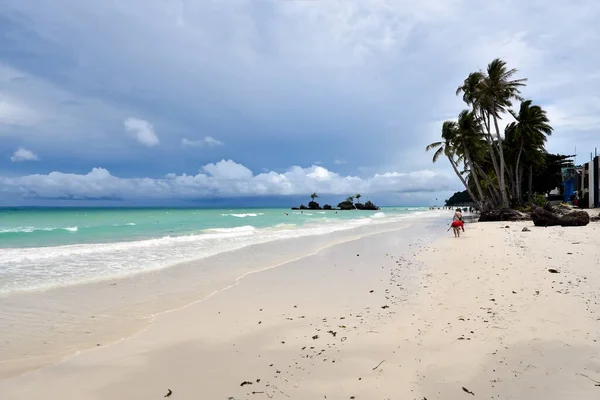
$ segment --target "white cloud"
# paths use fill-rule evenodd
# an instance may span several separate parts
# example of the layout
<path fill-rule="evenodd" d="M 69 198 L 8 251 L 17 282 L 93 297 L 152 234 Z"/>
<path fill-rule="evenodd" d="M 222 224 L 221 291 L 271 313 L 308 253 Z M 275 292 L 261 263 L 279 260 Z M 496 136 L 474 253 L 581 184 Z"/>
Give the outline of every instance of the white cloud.
<path fill-rule="evenodd" d="M 13 154 L 9 159 L 13 162 L 38 161 L 39 159 L 38 155 L 34 153 L 34 152 L 23 147 L 19 147 Z"/>
<path fill-rule="evenodd" d="M 222 160 L 216 163 L 211 163 L 206 165 L 201 168 L 201 170 L 207 173 L 211 176 L 216 179 L 227 179 L 248 180 L 252 178 L 253 174 L 251 170 L 246 167 L 231 160 Z"/>
<path fill-rule="evenodd" d="M 210 132 L 215 138 L 226 137 L 233 159 L 252 153 L 262 165 L 279 165 L 280 159 L 294 154 L 295 160 L 328 160 L 327 151 L 336 144 L 336 154 L 368 170 L 450 169 L 445 165 L 431 165 L 431 157 L 422 150 L 427 144 L 439 138 L 440 123 L 430 127 L 430 122 L 456 117 L 465 104 L 453 93 L 467 74 L 499 56 L 520 70 L 519 77 L 530 78 L 523 95 L 546 107 L 556 130 L 547 144 L 552 151 L 572 152 L 575 144 L 582 149 L 596 146 L 599 106 L 591 100 L 600 90 L 597 68 L 600 53 L 589 50 L 600 46 L 597 24 L 600 2 L 553 0 L 550 8 L 547 1 L 395 0 L 260 1 L 260 8 L 245 0 L 230 0 L 225 8 L 221 0 L 189 1 L 129 0 L 123 2 L 60 0 L 4 0 L 4 22 L 12 33 L 2 39 L 8 50 L 0 63 L 0 91 L 6 100 L 0 107 L 0 136 L 16 140 L 24 134 L 47 161 L 68 158 L 75 141 L 88 168 L 108 160 L 122 168 L 131 165 L 132 146 L 123 146 L 122 120 L 131 115 L 148 115 L 160 130 L 160 142 L 181 141 L 182 146 L 210 146 L 191 132 Z M 173 157 L 155 157 L 137 157 L 134 168 L 170 171 L 180 162 Z M 316 140 L 328 144 L 308 149 L 296 143 Z M 62 166 L 40 164 L 41 171 Z M 282 153 L 269 150 L 276 144 Z M 80 146 L 93 140 L 96 146 Z"/>
<path fill-rule="evenodd" d="M 224 145 L 224 143 L 210 136 L 207 136 L 200 140 L 193 140 L 186 138 L 182 138 L 181 142 L 182 146 L 187 147 L 202 147 L 206 146 L 211 147 L 220 146 Z"/>
<path fill-rule="evenodd" d="M 224 144 L 220 141 L 210 136 L 206 136 L 204 139 L 204 143 L 210 147 L 223 145 Z"/>
<path fill-rule="evenodd" d="M 0 193 L 27 199 L 43 198 L 48 199 L 89 199 L 110 198 L 126 200 L 153 199 L 173 200 L 178 199 L 192 199 L 206 197 L 226 197 L 280 195 L 303 195 L 314 192 L 322 194 L 346 195 L 358 192 L 371 195 L 380 194 L 414 193 L 423 192 L 429 193 L 456 189 L 456 180 L 447 175 L 425 170 L 407 173 L 393 172 L 372 175 L 369 179 L 352 176 L 344 176 L 319 166 L 304 168 L 293 166 L 283 173 L 271 171 L 254 175 L 250 169 L 231 160 L 223 160 L 203 166 L 197 175 L 184 175 L 169 174 L 162 178 L 119 178 L 102 168 L 95 168 L 86 175 L 55 172 L 46 175 L 40 174 L 17 177 L 0 177 Z"/>
<path fill-rule="evenodd" d="M 138 140 L 138 142 L 149 147 L 155 146 L 159 144 L 159 140 L 155 132 L 152 124 L 144 120 L 139 119 L 130 117 L 123 122 L 128 133 Z"/>

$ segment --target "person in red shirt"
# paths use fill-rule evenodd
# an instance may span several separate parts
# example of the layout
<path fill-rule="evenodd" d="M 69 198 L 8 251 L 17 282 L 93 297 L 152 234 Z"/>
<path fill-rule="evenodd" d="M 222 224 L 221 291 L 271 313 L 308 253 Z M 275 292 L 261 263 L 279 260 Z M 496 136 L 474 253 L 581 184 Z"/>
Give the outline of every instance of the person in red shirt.
<path fill-rule="evenodd" d="M 454 236 L 458 238 L 459 236 L 460 238 L 460 234 L 461 228 L 464 233 L 464 223 L 460 220 L 454 220 L 451 225 L 452 228 L 454 233 Z"/>

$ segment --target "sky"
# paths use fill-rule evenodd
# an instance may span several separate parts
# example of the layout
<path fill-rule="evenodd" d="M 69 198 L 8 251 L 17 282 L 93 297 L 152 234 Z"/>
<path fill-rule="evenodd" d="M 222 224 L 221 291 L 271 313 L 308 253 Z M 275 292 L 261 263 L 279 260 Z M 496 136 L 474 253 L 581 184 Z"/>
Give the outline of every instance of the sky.
<path fill-rule="evenodd" d="M 600 3 L 592 0 L 517 1 L 431 0 L 65 0 L 0 0 L 0 205 L 175 204 L 259 204 L 262 199 L 275 199 L 283 205 L 316 191 L 331 202 L 359 192 L 381 205 L 434 205 L 462 188 L 446 159 L 433 164 L 424 146 L 439 139 L 442 121 L 455 118 L 465 106 L 454 91 L 470 72 L 483 68 L 495 58 L 501 58 L 530 81 L 522 94 L 547 110 L 555 131 L 546 145 L 550 152 L 578 153 L 578 161 L 586 161 L 600 142 L 600 52 Z"/>

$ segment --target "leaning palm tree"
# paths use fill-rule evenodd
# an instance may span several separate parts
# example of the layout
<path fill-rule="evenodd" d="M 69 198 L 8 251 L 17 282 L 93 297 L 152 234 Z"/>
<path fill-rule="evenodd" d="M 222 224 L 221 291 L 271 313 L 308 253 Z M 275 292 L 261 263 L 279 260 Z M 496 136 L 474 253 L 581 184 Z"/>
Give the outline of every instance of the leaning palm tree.
<path fill-rule="evenodd" d="M 362 196 L 361 194 L 357 194 L 354 196 L 358 203 L 359 202 L 360 204 L 360 199 Z"/>
<path fill-rule="evenodd" d="M 317 195 L 317 193 L 313 193 L 312 195 L 311 193 L 311 197 L 310 195 L 312 201 L 313 201 L 320 196 Z"/>
<path fill-rule="evenodd" d="M 516 158 L 513 172 L 515 176 L 516 194 L 518 201 L 522 201 L 521 188 L 521 184 L 523 175 L 522 156 L 524 155 L 532 160 L 536 160 L 540 158 L 538 154 L 543 151 L 547 136 L 552 134 L 553 129 L 550 125 L 546 112 L 540 106 L 532 105 L 532 100 L 528 100 L 521 103 L 518 114 L 512 110 L 509 111 L 516 121 L 508 125 L 506 129 L 506 138 L 514 151 L 516 151 Z M 528 162 L 530 169 L 533 164 Z"/>
<path fill-rule="evenodd" d="M 480 210 L 482 209 L 482 204 L 479 198 L 475 196 L 470 186 L 465 178 L 459 170 L 459 165 L 463 160 L 461 149 L 455 146 L 455 140 L 458 135 L 458 124 L 454 121 L 444 121 L 442 128 L 442 141 L 432 143 L 426 147 L 426 151 L 437 149 L 433 155 L 432 162 L 436 163 L 443 154 L 448 159 L 456 175 L 457 175 L 467 191 Z"/>
<path fill-rule="evenodd" d="M 476 72 L 470 73 L 468 77 L 464 80 L 463 85 L 459 86 L 456 91 L 456 96 L 463 92 L 463 100 L 466 104 L 470 106 L 476 106 L 474 111 L 478 112 L 481 111 L 477 109 L 477 93 L 480 85 L 485 76 L 480 70 Z"/>
<path fill-rule="evenodd" d="M 499 160 L 498 170 L 498 178 L 502 199 L 503 208 L 508 206 L 508 200 L 504 173 L 506 168 L 503 149 L 503 139 L 500 133 L 498 121 L 511 105 L 513 99 L 522 100 L 520 93 L 520 87 L 525 85 L 526 79 L 512 79 L 517 72 L 517 69 L 507 69 L 505 60 L 495 59 L 489 64 L 485 75 L 478 85 L 474 95 L 474 100 L 478 107 L 483 113 L 487 119 L 487 125 L 488 129 L 490 125 L 490 116 L 494 124 L 496 136 Z"/>
<path fill-rule="evenodd" d="M 486 76 L 481 70 L 476 72 L 470 73 L 461 86 L 458 87 L 456 91 L 456 95 L 463 94 L 462 98 L 465 103 L 472 107 L 473 111 L 478 118 L 485 129 L 483 130 L 484 138 L 487 142 L 490 160 L 495 172 L 496 176 L 500 176 L 500 171 L 496 156 L 498 150 L 491 132 L 489 114 L 486 114 L 486 110 L 482 106 L 479 98 L 481 86 Z"/>
<path fill-rule="evenodd" d="M 479 202 L 485 203 L 485 196 L 478 174 L 478 167 L 476 162 L 482 158 L 481 154 L 485 144 L 482 134 L 482 128 L 479 120 L 474 111 L 463 110 L 459 115 L 456 125 L 456 132 L 454 136 L 455 145 L 461 149 L 464 157 L 464 161 L 465 171 L 471 174 L 474 183 L 477 190 Z"/>

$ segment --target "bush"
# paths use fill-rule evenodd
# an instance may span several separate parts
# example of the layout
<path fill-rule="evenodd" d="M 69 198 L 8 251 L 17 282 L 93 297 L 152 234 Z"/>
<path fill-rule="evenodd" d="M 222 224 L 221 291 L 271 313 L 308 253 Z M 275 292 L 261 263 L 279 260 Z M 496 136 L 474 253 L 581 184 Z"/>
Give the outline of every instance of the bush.
<path fill-rule="evenodd" d="M 299 208 L 302 210 L 306 210 L 309 208 L 307 207 L 306 206 L 302 204 Z"/>
<path fill-rule="evenodd" d="M 536 205 L 541 207 L 545 206 L 548 202 L 547 198 L 543 195 L 538 194 L 534 195 L 532 199 L 531 204 Z"/>
<path fill-rule="evenodd" d="M 325 204 L 323 207 L 324 210 L 332 210 L 332 206 L 328 204 Z"/>

